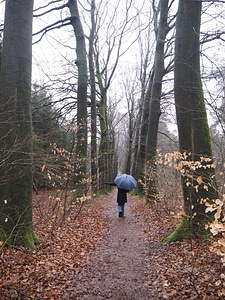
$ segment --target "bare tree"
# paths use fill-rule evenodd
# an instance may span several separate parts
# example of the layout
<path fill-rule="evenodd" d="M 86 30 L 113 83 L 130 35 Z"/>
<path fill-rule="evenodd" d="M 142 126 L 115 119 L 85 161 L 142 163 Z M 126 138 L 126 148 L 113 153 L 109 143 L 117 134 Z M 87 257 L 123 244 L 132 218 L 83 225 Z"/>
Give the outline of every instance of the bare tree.
<path fill-rule="evenodd" d="M 0 100 L 1 111 L 0 116 L 0 139 L 1 143 L 0 180 L 0 239 L 9 244 L 19 244 L 27 247 L 34 248 L 38 240 L 33 230 L 32 223 L 32 188 L 33 184 L 32 177 L 32 138 L 31 115 L 31 72 L 32 50 L 32 31 L 33 1 L 29 0 L 7 0 L 5 4 L 5 18 L 1 68 L 0 87 L 1 85 Z"/>
<path fill-rule="evenodd" d="M 159 120 L 161 113 L 160 103 L 161 103 L 162 84 L 162 80 L 165 74 L 165 68 L 164 64 L 165 56 L 165 47 L 166 37 L 170 29 L 168 24 L 168 20 L 169 0 L 160 0 L 159 5 L 159 11 L 160 17 L 158 25 L 155 29 L 156 35 L 156 45 L 153 71 L 152 76 L 152 80 L 149 87 L 150 93 L 150 101 L 149 112 L 148 129 L 146 145 L 146 162 L 148 166 L 148 171 L 151 170 L 151 179 L 147 180 L 146 184 L 147 188 L 146 195 L 148 201 L 156 200 L 158 197 L 156 178 L 156 166 L 155 161 L 157 146 L 158 129 L 159 125 Z M 158 14 L 157 10 L 154 15 Z"/>
<path fill-rule="evenodd" d="M 116 24 L 117 19 L 116 17 L 118 13 L 120 5 L 119 1 L 114 5 L 113 10 L 110 15 L 108 15 L 105 2 L 102 8 L 103 3 L 100 4 L 97 11 L 97 22 L 96 33 L 107 24 L 105 35 L 106 39 L 102 41 L 102 36 L 97 35 L 95 46 L 95 55 L 96 75 L 98 87 L 99 99 L 97 103 L 97 107 L 99 116 L 100 130 L 100 139 L 98 155 L 99 163 L 98 162 L 99 174 L 99 183 L 100 189 L 105 189 L 104 182 L 112 180 L 113 172 L 109 170 L 109 166 L 113 164 L 109 159 L 108 153 L 109 154 L 114 152 L 113 144 L 109 137 L 109 128 L 107 112 L 108 99 L 108 91 L 116 71 L 120 58 L 124 55 L 136 38 L 132 37 L 131 43 L 123 48 L 123 40 L 131 34 L 132 23 L 137 15 L 129 15 L 132 8 L 133 1 L 131 0 L 126 3 L 123 18 Z"/>
<path fill-rule="evenodd" d="M 89 51 L 88 55 L 89 63 L 90 85 L 91 112 L 91 168 L 92 188 L 92 192 L 96 192 L 98 188 L 97 181 L 97 168 L 98 164 L 97 153 L 97 118 L 96 95 L 96 88 L 95 71 L 94 54 L 94 50 L 95 36 L 96 28 L 95 11 L 96 7 L 95 0 L 91 0 L 91 26 L 89 38 Z"/>
<path fill-rule="evenodd" d="M 139 145 L 138 147 L 135 172 L 137 177 L 140 177 L 146 187 L 145 190 L 147 201 L 153 201 L 158 198 L 156 174 L 156 167 L 155 160 L 157 147 L 158 131 L 161 112 L 162 90 L 163 77 L 171 70 L 165 64 L 166 54 L 170 45 L 170 39 L 167 39 L 167 35 L 174 26 L 173 21 L 173 16 L 169 17 L 169 9 L 172 5 L 173 1 L 162 0 L 157 3 L 154 0 L 152 3 L 153 19 L 149 26 L 155 33 L 155 41 L 151 43 L 155 46 L 155 52 L 153 62 L 146 81 L 146 75 L 143 77 L 144 83 L 142 90 L 142 104 Z M 147 48 L 146 59 L 148 59 L 150 46 Z M 143 65 L 143 70 L 146 70 L 146 61 Z M 142 192 L 142 186 L 139 186 L 139 192 Z"/>
<path fill-rule="evenodd" d="M 76 51 L 77 55 L 76 64 L 78 68 L 78 77 L 77 100 L 77 133 L 76 154 L 80 161 L 80 166 L 78 170 L 75 170 L 75 182 L 79 190 L 81 189 L 82 180 L 86 175 L 86 169 L 87 147 L 87 78 L 87 58 L 85 38 L 83 28 L 79 14 L 78 6 L 76 0 L 69 0 L 68 5 L 70 11 L 71 17 L 71 23 L 73 27 L 76 39 Z M 81 195 L 86 191 L 86 187 L 83 191 L 78 191 Z"/>
<path fill-rule="evenodd" d="M 206 207 L 211 203 L 218 198 L 217 184 L 215 178 L 215 170 L 213 164 L 211 142 L 201 80 L 200 65 L 200 37 L 201 9 L 202 5 L 200 1 L 186 1 L 180 0 L 177 14 L 176 33 L 175 60 L 175 76 L 174 83 L 176 111 L 179 136 L 180 150 L 186 160 L 191 163 L 184 163 L 182 169 L 182 182 L 184 201 L 184 206 L 185 216 L 175 231 L 169 237 L 165 239 L 165 243 L 184 238 L 196 237 L 205 237 L 209 233 L 206 229 L 205 224 L 213 221 L 215 212 L 209 211 L 206 214 Z"/>

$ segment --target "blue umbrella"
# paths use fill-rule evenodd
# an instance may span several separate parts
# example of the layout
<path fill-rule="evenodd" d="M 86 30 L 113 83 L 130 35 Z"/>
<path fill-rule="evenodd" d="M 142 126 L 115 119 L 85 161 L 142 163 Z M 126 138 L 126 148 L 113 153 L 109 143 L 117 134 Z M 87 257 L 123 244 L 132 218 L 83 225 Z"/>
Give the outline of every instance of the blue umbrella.
<path fill-rule="evenodd" d="M 123 189 L 129 191 L 135 188 L 137 184 L 137 182 L 133 176 L 126 174 L 120 174 L 122 175 L 118 175 L 115 179 L 114 182 L 117 186 L 118 188 Z"/>

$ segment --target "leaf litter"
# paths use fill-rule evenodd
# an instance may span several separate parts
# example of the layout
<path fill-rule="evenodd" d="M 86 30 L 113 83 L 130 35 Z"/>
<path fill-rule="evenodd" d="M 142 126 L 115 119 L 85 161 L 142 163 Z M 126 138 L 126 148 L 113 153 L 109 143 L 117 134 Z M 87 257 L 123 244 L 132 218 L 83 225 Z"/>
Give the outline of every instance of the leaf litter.
<path fill-rule="evenodd" d="M 224 279 L 225 270 L 218 256 L 208 250 L 214 240 L 188 240 L 172 243 L 166 246 L 162 246 L 162 240 L 175 229 L 179 219 L 180 212 L 170 213 L 160 203 L 153 205 L 143 205 L 143 200 L 135 196 L 129 195 L 125 210 L 126 217 L 122 219 L 117 217 L 116 196 L 116 189 L 110 194 L 94 198 L 86 203 L 66 206 L 60 195 L 55 195 L 53 191 L 45 191 L 33 196 L 35 231 L 42 242 L 35 250 L 14 246 L 4 246 L 0 252 L 0 299 L 4 300 L 19 299 L 27 300 L 32 299 L 38 300 L 89 299 L 112 299 L 116 300 L 145 299 L 196 299 L 212 300 L 223 299 Z"/>

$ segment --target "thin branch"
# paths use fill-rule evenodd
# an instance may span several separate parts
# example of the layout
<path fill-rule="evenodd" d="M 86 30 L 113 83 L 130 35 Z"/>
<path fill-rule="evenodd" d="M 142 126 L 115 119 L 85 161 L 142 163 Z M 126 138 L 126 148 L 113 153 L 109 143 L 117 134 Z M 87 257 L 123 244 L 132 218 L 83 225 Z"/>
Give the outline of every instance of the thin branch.
<path fill-rule="evenodd" d="M 65 4 L 57 7 L 55 7 L 43 12 L 43 13 L 38 14 L 34 14 L 33 17 L 40 17 L 45 15 L 53 11 L 59 10 L 64 8 L 68 6 L 68 3 Z M 40 7 L 34 11 L 37 11 L 44 8 L 48 7 L 49 5 L 62 1 L 60 0 L 55 0 L 57 1 L 53 1 L 44 6 Z"/>
<path fill-rule="evenodd" d="M 47 26 L 39 31 L 33 34 L 33 36 L 35 36 L 41 34 L 41 36 L 37 41 L 32 44 L 34 44 L 38 43 L 43 37 L 46 33 L 54 29 L 58 29 L 71 24 L 71 17 L 67 17 L 69 18 L 66 18 L 62 20 L 56 21 L 57 22 L 50 24 L 52 25 Z"/>

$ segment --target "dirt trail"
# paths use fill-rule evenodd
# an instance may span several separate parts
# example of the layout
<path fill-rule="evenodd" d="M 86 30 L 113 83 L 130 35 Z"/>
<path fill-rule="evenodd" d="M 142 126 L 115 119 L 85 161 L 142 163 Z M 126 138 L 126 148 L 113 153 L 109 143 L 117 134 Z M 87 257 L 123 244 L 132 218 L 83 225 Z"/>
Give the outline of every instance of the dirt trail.
<path fill-rule="evenodd" d="M 116 189 L 110 196 L 108 203 L 108 210 L 105 212 L 110 224 L 109 231 L 105 241 L 88 260 L 87 267 L 80 274 L 76 281 L 77 299 L 110 299 L 115 300 L 128 299 L 155 299 L 148 284 L 150 283 L 148 276 L 150 267 L 146 262 L 145 257 L 149 255 L 149 251 L 141 222 L 141 217 L 135 214 L 133 208 L 132 197 L 128 195 L 128 202 L 125 207 L 125 218 L 118 218 L 116 199 Z"/>
<path fill-rule="evenodd" d="M 2 249 L 0 260 L 0 300 L 16 299 L 64 300 L 103 300 L 107 299 L 116 300 L 201 300 L 216 300 L 224 299 L 224 279 L 225 269 L 217 255 L 209 250 L 215 238 L 206 241 L 198 239 L 179 241 L 162 247 L 162 240 L 175 229 L 179 221 L 179 216 L 168 214 L 168 209 L 158 202 L 154 205 L 144 206 L 141 198 L 129 195 L 125 210 L 125 219 L 117 218 L 116 188 L 111 194 L 94 198 L 85 205 L 77 217 L 77 207 L 71 207 L 71 214 L 59 230 L 54 230 L 55 220 L 48 213 L 54 199 L 59 198 L 49 197 L 46 192 L 35 199 L 34 214 L 36 220 L 40 220 L 40 212 L 47 212 L 46 216 L 38 226 L 36 231 L 42 242 L 35 250 L 9 246 Z M 49 224 L 45 221 L 49 219 Z"/>

